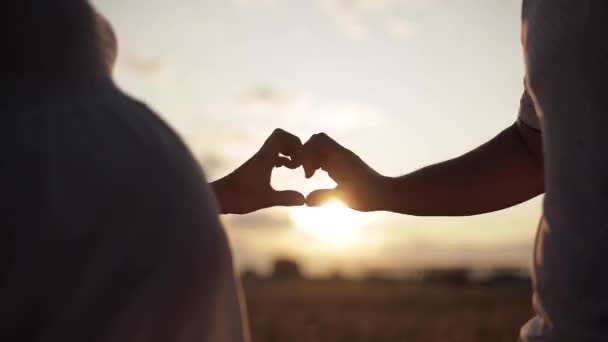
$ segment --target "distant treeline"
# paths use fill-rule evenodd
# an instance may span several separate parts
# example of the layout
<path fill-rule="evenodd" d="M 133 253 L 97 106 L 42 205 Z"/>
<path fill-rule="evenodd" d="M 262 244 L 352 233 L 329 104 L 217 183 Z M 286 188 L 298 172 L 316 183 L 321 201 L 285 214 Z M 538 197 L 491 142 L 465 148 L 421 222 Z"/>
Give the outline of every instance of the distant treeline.
<path fill-rule="evenodd" d="M 445 268 L 431 268 L 413 271 L 369 271 L 362 277 L 356 277 L 357 281 L 384 283 L 434 284 L 440 284 L 457 286 L 472 285 L 499 286 L 530 286 L 531 282 L 528 271 L 518 268 L 500 267 L 485 269 L 475 269 L 460 267 L 447 267 Z M 241 273 L 242 281 L 284 281 L 305 280 L 328 281 L 352 281 L 356 279 L 344 276 L 338 270 L 325 278 L 308 278 L 303 274 L 299 265 L 296 261 L 284 258 L 275 260 L 271 273 L 263 276 L 251 269 L 245 270 Z"/>

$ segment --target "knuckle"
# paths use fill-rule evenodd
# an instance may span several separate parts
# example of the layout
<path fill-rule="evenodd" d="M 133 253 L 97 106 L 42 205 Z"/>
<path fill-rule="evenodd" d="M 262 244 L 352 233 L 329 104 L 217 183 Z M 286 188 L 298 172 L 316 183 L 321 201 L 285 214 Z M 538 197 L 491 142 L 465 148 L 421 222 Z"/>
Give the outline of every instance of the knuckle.
<path fill-rule="evenodd" d="M 333 140 L 326 133 L 322 132 L 323 133 L 319 133 L 319 138 L 318 138 L 320 143 L 324 145 L 329 145 Z"/>
<path fill-rule="evenodd" d="M 310 139 L 312 141 L 318 141 L 323 140 L 323 136 L 327 134 L 324 133 L 317 133 L 313 135 Z"/>
<path fill-rule="evenodd" d="M 323 137 L 321 136 L 325 133 L 316 133 L 311 137 L 309 141 L 310 145 L 317 145 L 321 142 L 323 141 Z"/>
<path fill-rule="evenodd" d="M 271 136 L 274 137 L 278 137 L 283 136 L 286 132 L 280 128 L 276 128 L 272 133 Z"/>

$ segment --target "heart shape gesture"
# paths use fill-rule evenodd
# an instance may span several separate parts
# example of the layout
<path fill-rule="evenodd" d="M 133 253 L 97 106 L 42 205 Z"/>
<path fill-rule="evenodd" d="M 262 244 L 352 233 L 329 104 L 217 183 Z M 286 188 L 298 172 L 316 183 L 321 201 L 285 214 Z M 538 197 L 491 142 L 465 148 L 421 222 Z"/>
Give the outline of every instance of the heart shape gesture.
<path fill-rule="evenodd" d="M 387 178 L 376 172 L 351 151 L 345 148 L 323 133 L 313 135 L 304 146 L 299 138 L 281 129 L 276 129 L 257 153 L 234 172 L 212 184 L 222 213 L 243 214 L 274 206 L 298 206 L 306 204 L 310 206 L 320 206 L 336 198 L 355 210 L 366 211 L 382 210 L 384 200 L 390 188 Z M 311 178 L 318 169 L 326 171 L 337 184 L 337 188 L 312 191 L 306 198 L 297 191 L 277 191 L 270 186 L 272 171 L 275 167 L 284 167 L 295 169 L 304 166 L 306 178 Z"/>
<path fill-rule="evenodd" d="M 243 214 L 274 206 L 300 206 L 305 204 L 305 197 L 297 191 L 276 191 L 270 186 L 272 171 L 275 167 L 286 167 L 292 169 L 296 169 L 301 166 L 302 143 L 299 138 L 281 129 L 277 129 L 270 136 L 256 154 L 236 170 L 227 176 L 211 184 L 218 200 L 221 212 L 227 214 Z"/>
<path fill-rule="evenodd" d="M 353 209 L 366 212 L 386 209 L 387 196 L 391 194 L 391 188 L 390 178 L 384 176 L 375 171 L 353 152 L 342 146 L 323 132 L 312 136 L 303 146 L 303 164 L 306 178 L 312 177 L 319 168 L 326 172 L 337 185 L 334 189 L 326 189 L 313 191 L 306 197 L 306 205 L 311 206 L 320 206 L 332 200 L 339 200 Z"/>

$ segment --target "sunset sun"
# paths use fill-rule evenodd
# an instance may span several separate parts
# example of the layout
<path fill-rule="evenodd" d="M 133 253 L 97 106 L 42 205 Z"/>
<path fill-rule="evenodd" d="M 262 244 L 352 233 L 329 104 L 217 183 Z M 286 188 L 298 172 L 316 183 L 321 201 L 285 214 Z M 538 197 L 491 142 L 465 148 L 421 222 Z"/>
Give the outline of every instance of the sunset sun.
<path fill-rule="evenodd" d="M 360 241 L 362 233 L 362 229 L 365 223 L 365 214 L 350 209 L 337 199 L 329 202 L 321 207 L 315 208 L 303 207 L 293 208 L 291 212 L 291 217 L 297 228 L 303 231 L 307 234 L 320 241 L 331 245 L 335 247 L 348 247 Z"/>

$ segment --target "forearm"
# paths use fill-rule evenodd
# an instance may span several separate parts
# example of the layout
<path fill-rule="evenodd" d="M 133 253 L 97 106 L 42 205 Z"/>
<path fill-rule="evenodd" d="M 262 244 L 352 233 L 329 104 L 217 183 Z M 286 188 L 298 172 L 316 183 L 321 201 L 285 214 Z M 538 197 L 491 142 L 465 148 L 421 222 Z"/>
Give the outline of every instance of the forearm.
<path fill-rule="evenodd" d="M 220 214 L 225 214 L 229 213 L 229 209 L 231 206 L 230 201 L 232 200 L 232 196 L 230 196 L 230 192 L 227 182 L 222 179 L 220 179 L 213 182 L 209 183 L 209 185 L 215 197 L 218 208 Z"/>
<path fill-rule="evenodd" d="M 466 216 L 487 213 L 507 208 L 526 201 L 544 192 L 542 158 L 539 157 L 540 141 L 540 134 L 538 134 L 538 143 L 530 144 L 517 127 L 513 125 L 482 146 L 460 157 L 424 168 L 402 177 L 387 179 L 384 186 L 385 200 L 384 206 L 387 210 L 399 213 L 421 216 Z"/>
<path fill-rule="evenodd" d="M 240 198 L 230 181 L 227 177 L 225 177 L 214 181 L 216 182 L 209 183 L 209 186 L 213 192 L 220 214 L 236 214 L 236 208 L 242 206 L 238 202 Z"/>

